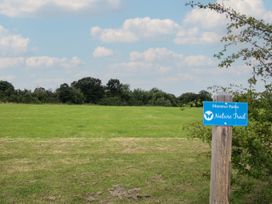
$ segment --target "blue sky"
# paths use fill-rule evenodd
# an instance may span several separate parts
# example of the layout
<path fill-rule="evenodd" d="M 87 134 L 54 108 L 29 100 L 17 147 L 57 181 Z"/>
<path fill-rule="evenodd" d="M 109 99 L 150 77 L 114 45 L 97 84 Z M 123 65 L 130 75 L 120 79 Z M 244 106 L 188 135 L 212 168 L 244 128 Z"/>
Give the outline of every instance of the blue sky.
<path fill-rule="evenodd" d="M 0 80 L 7 80 L 13 83 L 16 88 L 22 88 L 33 89 L 40 86 L 53 89 L 57 88 L 60 84 L 65 82 L 70 83 L 83 77 L 90 76 L 100 78 L 105 85 L 110 78 L 118 78 L 123 83 L 130 84 L 131 88 L 138 88 L 149 89 L 156 87 L 168 92 L 178 95 L 190 91 L 196 92 L 214 85 L 226 86 L 233 83 L 246 85 L 251 72 L 245 65 L 237 63 L 227 70 L 217 68 L 217 62 L 213 55 L 223 47 L 219 39 L 225 32 L 224 26 L 227 22 L 223 17 L 210 11 L 206 11 L 185 7 L 185 1 L 179 0 L 166 1 L 162 0 L 79 0 L 75 1 L 55 0 L 0 0 Z M 246 14 L 261 18 L 271 22 L 272 16 L 272 2 L 268 0 L 224 0 L 224 4 Z"/>

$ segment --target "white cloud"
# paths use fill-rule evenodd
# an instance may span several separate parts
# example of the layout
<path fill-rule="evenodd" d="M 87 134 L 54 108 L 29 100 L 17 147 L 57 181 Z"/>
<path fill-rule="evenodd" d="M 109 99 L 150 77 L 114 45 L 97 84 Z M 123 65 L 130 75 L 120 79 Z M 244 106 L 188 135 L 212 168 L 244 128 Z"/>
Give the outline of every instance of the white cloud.
<path fill-rule="evenodd" d="M 163 48 L 151 48 L 141 51 L 134 51 L 130 52 L 129 57 L 126 61 L 110 65 L 109 77 L 113 73 L 116 78 L 127 80 L 129 79 L 130 83 L 133 87 L 139 87 L 147 89 L 154 87 L 160 88 L 164 90 L 173 90 L 173 87 L 177 87 L 177 93 L 184 92 L 195 89 L 195 90 L 204 89 L 215 84 L 220 84 L 227 87 L 230 83 L 234 83 L 238 81 L 242 82 L 242 80 L 246 82 L 249 76 L 250 70 L 248 67 L 244 67 L 240 65 L 226 69 L 218 69 L 216 61 L 208 56 L 204 55 L 192 55 L 186 54 L 162 47 Z"/>
<path fill-rule="evenodd" d="M 145 18 L 140 18 L 128 19 L 124 22 L 121 28 L 114 29 L 112 28 L 108 29 L 104 29 L 99 27 L 95 27 L 91 28 L 91 35 L 99 39 L 104 42 L 124 42 L 126 43 L 135 42 L 142 39 L 150 39 L 156 37 L 163 36 L 174 35 L 177 30 L 179 29 L 179 25 L 175 22 L 169 19 L 152 19 L 148 17 L 143 17 Z"/>
<path fill-rule="evenodd" d="M 78 57 L 75 56 L 73 57 L 69 60 L 68 59 L 69 63 L 68 66 L 80 66 L 82 63 L 81 59 Z"/>
<path fill-rule="evenodd" d="M 0 24 L 0 69 L 12 68 L 13 67 L 33 68 L 37 68 L 58 67 L 67 68 L 67 69 L 79 66 L 83 62 L 81 62 L 80 58 L 76 57 L 68 58 L 64 58 L 45 56 L 30 56 L 26 57 L 28 49 L 29 39 L 17 34 L 11 32 L 2 26 Z"/>
<path fill-rule="evenodd" d="M 66 58 L 61 58 L 45 56 L 36 56 L 34 57 L 0 57 L 0 69 L 4 69 L 8 68 L 21 66 L 29 69 L 34 68 L 60 68 L 58 67 L 65 68 L 71 68 L 79 66 L 82 62 L 81 61 L 78 57 Z"/>
<path fill-rule="evenodd" d="M 188 26 L 200 26 L 205 29 L 214 28 L 220 25 L 224 25 L 225 21 L 225 17 L 219 14 L 214 11 L 205 9 L 194 8 L 186 15 L 184 20 L 183 23 Z"/>
<path fill-rule="evenodd" d="M 180 54 L 173 52 L 173 51 L 166 48 L 150 48 L 143 52 L 135 52 L 135 51 L 130 53 L 130 60 L 133 61 L 138 61 L 155 62 L 167 62 L 175 60 L 181 60 L 183 56 Z"/>
<path fill-rule="evenodd" d="M 158 73 L 165 74 L 171 71 L 171 67 L 164 66 L 162 66 L 158 68 L 160 69 L 158 71 L 160 72 Z"/>
<path fill-rule="evenodd" d="M 28 48 L 29 40 L 30 42 L 29 38 L 26 38 L 20 35 L 12 33 L 2 26 L 0 24 L 0 56 L 4 56 L 17 55 L 17 54 L 26 52 Z"/>
<path fill-rule="evenodd" d="M 57 9 L 70 12 L 74 12 L 89 11 L 96 12 L 100 10 L 111 9 L 118 9 L 121 3 L 121 0 L 78 0 L 74 1 L 60 0 L 2 0 L 0 3 L 0 13 L 9 17 L 28 16 L 35 15 L 43 12 L 46 13 L 53 9 Z"/>
<path fill-rule="evenodd" d="M 154 64 L 163 65 L 164 63 L 166 68 L 170 71 L 170 67 L 165 65 L 171 65 L 174 66 L 171 68 L 177 68 L 180 66 L 191 68 L 199 66 L 209 66 L 214 64 L 213 60 L 210 58 L 204 55 L 184 55 L 180 53 L 175 52 L 166 48 L 150 48 L 145 51 L 141 53 L 135 52 L 131 52 L 130 55 L 130 60 L 133 61 L 151 62 Z M 161 70 L 164 66 L 158 66 Z"/>
<path fill-rule="evenodd" d="M 0 69 L 2 69 L 18 66 L 24 64 L 25 59 L 22 57 L 0 57 Z"/>
<path fill-rule="evenodd" d="M 77 67 L 82 64 L 81 60 L 77 57 L 67 58 L 63 58 L 44 56 L 40 56 L 36 57 L 31 57 L 25 58 L 25 66 L 28 68 L 47 68 L 49 67 L 56 68 L 60 67 L 65 68 L 70 68 Z"/>
<path fill-rule="evenodd" d="M 104 30 L 97 26 L 93 27 L 91 29 L 91 35 L 93 35 L 95 37 L 99 37 L 103 31 Z"/>
<path fill-rule="evenodd" d="M 217 43 L 221 39 L 221 35 L 215 32 L 206 31 L 200 30 L 197 25 L 193 27 L 189 24 L 188 24 L 186 19 L 181 25 L 172 20 L 168 19 L 152 19 L 148 17 L 142 18 L 127 19 L 120 28 L 105 28 L 105 29 L 96 26 L 91 28 L 91 33 L 92 37 L 96 38 L 104 42 L 117 43 L 131 43 L 147 39 L 151 40 L 156 39 L 174 39 L 173 41 L 177 44 L 198 44 Z"/>
<path fill-rule="evenodd" d="M 228 7 L 232 8 L 241 13 L 244 14 L 272 21 L 266 17 L 271 16 L 272 12 L 268 10 L 265 9 L 263 2 L 263 0 L 242 0 L 244 1 L 231 0 L 225 1 L 227 0 L 218 0 L 219 3 L 223 4 L 227 7 Z"/>
<path fill-rule="evenodd" d="M 222 36 L 219 34 L 215 32 L 206 32 L 200 31 L 197 27 L 193 27 L 193 28 L 184 29 L 179 31 L 176 35 L 175 42 L 177 44 L 207 44 L 216 43 L 220 42 L 220 40 Z"/>
<path fill-rule="evenodd" d="M 224 15 L 214 12 L 216 11 L 194 8 L 187 14 L 182 22 L 178 23 L 170 19 L 153 19 L 149 17 L 128 19 L 124 21 L 121 27 L 117 28 L 107 28 L 95 27 L 91 28 L 91 35 L 95 38 L 97 38 L 104 42 L 119 42 L 129 43 L 147 39 L 166 39 L 162 37 L 170 39 L 172 38 L 176 44 L 205 44 L 218 43 L 223 35 L 224 29 L 227 21 Z M 219 0 L 216 2 L 223 3 L 228 7 L 233 8 L 242 13 L 270 20 L 272 19 L 272 12 L 265 9 L 262 0 L 245 0 L 241 1 L 233 0 Z"/>
<path fill-rule="evenodd" d="M 173 33 L 177 30 L 179 29 L 179 25 L 175 22 L 173 20 L 167 19 L 152 19 L 148 17 L 144 17 L 146 18 L 140 18 L 128 19 L 124 22 L 123 27 L 124 30 L 127 30 L 132 32 L 136 34 L 139 38 L 143 37 L 144 38 L 148 38 L 156 36 L 164 35 L 168 35 Z"/>
<path fill-rule="evenodd" d="M 113 51 L 110 49 L 103 47 L 100 46 L 98 47 L 94 50 L 92 54 L 94 58 L 107 57 L 111 56 L 113 55 Z"/>
<path fill-rule="evenodd" d="M 150 48 L 142 52 L 134 51 L 130 53 L 129 57 L 129 61 L 117 64 L 112 67 L 115 69 L 119 69 L 120 71 L 124 71 L 130 73 L 135 73 L 158 74 L 182 74 L 179 72 L 184 72 L 194 74 L 194 70 L 203 67 L 212 66 L 214 65 L 213 61 L 209 57 L 202 55 L 189 55 L 187 56 L 180 53 L 175 52 L 166 48 Z M 186 78 L 189 79 L 189 77 Z"/>
<path fill-rule="evenodd" d="M 134 42 L 138 40 L 137 36 L 133 33 L 132 32 L 120 29 L 104 29 L 97 27 L 95 27 L 91 29 L 91 33 L 93 37 L 96 37 L 100 39 L 101 41 L 106 42 L 122 42 L 127 43 Z"/>
<path fill-rule="evenodd" d="M 213 65 L 214 63 L 211 58 L 208 57 L 203 55 L 191 55 L 193 56 L 188 56 L 184 57 L 184 61 L 187 66 L 190 67 L 202 66 Z"/>
<path fill-rule="evenodd" d="M 0 26 L 0 33 L 2 33 L 6 32 L 6 30 L 1 24 Z"/>
<path fill-rule="evenodd" d="M 180 89 L 178 92 L 183 89 L 183 86 L 187 86 L 189 82 L 194 85 L 199 78 L 194 72 L 195 66 L 201 67 L 205 68 L 207 64 L 203 62 L 208 61 L 208 57 L 200 56 L 185 56 L 182 54 L 166 48 L 151 48 L 141 52 L 137 51 L 134 51 L 130 53 L 128 61 L 123 63 L 115 64 L 111 66 L 111 72 L 116 73 L 116 77 L 120 78 L 129 79 L 131 84 L 135 87 L 139 87 L 147 89 L 154 87 L 162 88 L 164 90 L 171 89 L 179 83 Z"/>
<path fill-rule="evenodd" d="M 216 12 L 211 10 L 205 9 L 194 8 L 185 16 L 184 23 L 188 26 L 196 26 L 201 27 L 204 29 L 209 29 L 214 28 L 218 30 L 226 25 L 227 21 L 224 15 L 216 13 Z M 259 18 L 267 20 L 271 22 L 272 20 L 272 11 L 266 10 L 263 4 L 263 0 L 217 0 L 217 3 L 223 4 L 226 7 L 231 8 L 239 12 L 240 13 Z"/>
<path fill-rule="evenodd" d="M 204 9 L 194 8 L 186 15 L 182 23 L 182 28 L 176 33 L 175 44 L 205 44 L 218 43 L 222 37 L 225 27 L 228 22 L 224 15 L 218 13 L 214 11 L 208 9 Z M 270 21 L 272 20 L 272 12 L 265 9 L 263 4 L 263 0 L 217 0 L 217 2 L 222 4 L 226 7 L 232 8 L 241 13 Z"/>

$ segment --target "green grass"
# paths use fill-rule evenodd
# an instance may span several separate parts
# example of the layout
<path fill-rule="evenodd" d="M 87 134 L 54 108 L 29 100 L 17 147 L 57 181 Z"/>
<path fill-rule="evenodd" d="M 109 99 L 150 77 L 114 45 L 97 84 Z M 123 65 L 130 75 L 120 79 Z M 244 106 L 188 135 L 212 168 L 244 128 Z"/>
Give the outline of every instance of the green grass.
<path fill-rule="evenodd" d="M 0 203 L 152 203 L 208 203 L 209 191 L 209 146 L 198 140 L 188 139 L 189 135 L 183 128 L 193 121 L 200 119 L 201 109 L 186 109 L 182 111 L 178 108 L 150 107 L 115 107 L 93 106 L 43 105 L 28 105 L 0 104 Z"/>
<path fill-rule="evenodd" d="M 87 203 L 89 195 L 94 195 L 97 203 L 132 203 L 136 202 L 141 203 L 207 203 L 209 182 L 208 178 L 202 175 L 209 170 L 208 147 L 196 140 L 192 140 L 173 138 L 167 139 L 161 138 L 157 139 L 151 138 L 125 138 L 101 139 L 58 139 L 44 140 L 22 139 L 1 139 L 1 154 L 0 197 L 3 203 L 47 203 L 52 200 L 56 203 Z M 135 200 L 125 197 L 118 198 L 111 195 L 110 189 L 117 185 L 129 190 L 129 189 L 140 188 L 139 195 L 149 197 Z"/>
<path fill-rule="evenodd" d="M 123 137 L 187 137 L 187 133 L 183 128 L 194 120 L 200 120 L 200 115 L 201 109 L 186 109 L 182 112 L 180 108 L 148 107 L 121 107 L 99 106 L 84 106 L 62 105 L 26 105 L 0 104 L 0 137 L 19 138 L 66 138 L 73 137 L 73 138 L 84 137 L 90 138 Z"/>

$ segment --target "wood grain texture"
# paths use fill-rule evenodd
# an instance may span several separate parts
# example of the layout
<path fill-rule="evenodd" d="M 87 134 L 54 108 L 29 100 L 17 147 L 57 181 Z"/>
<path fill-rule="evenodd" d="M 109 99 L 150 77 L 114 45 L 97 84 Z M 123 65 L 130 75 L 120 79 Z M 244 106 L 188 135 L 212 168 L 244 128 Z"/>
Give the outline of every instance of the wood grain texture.
<path fill-rule="evenodd" d="M 231 157 L 232 135 L 232 127 L 226 126 L 216 126 L 212 128 L 212 151 L 211 172 L 210 195 L 210 204 L 229 204 L 230 190 L 231 165 Z M 219 94 L 214 97 L 214 101 L 218 101 L 231 102 L 233 98 L 229 95 L 225 94 Z"/>

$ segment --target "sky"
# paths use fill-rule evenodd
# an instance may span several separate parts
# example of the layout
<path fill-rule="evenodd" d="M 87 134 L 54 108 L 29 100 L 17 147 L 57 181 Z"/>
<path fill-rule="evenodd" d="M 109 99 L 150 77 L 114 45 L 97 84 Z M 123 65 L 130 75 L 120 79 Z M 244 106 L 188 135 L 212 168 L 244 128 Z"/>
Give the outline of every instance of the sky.
<path fill-rule="evenodd" d="M 221 69 L 217 67 L 218 61 L 212 56 L 223 48 L 220 38 L 225 34 L 226 19 L 222 16 L 211 11 L 198 9 L 185 6 L 186 0 L 173 0 L 169 1 L 161 0 L 88 0 L 69 1 L 65 0 L 0 0 L 0 80 L 6 80 L 12 83 L 16 88 L 25 89 L 34 89 L 38 87 L 44 87 L 48 89 L 56 89 L 63 83 L 70 83 L 81 78 L 90 76 L 101 79 L 104 85 L 110 78 L 118 78 L 122 83 L 129 84 L 131 89 L 138 88 L 148 90 L 155 87 L 178 96 L 185 92 L 197 92 L 213 85 L 226 86 L 232 83 L 247 86 L 247 81 L 251 74 L 251 70 L 243 64 L 239 62 L 228 69 Z M 254 16 L 272 22 L 272 0 L 216 0 L 245 14 Z"/>

